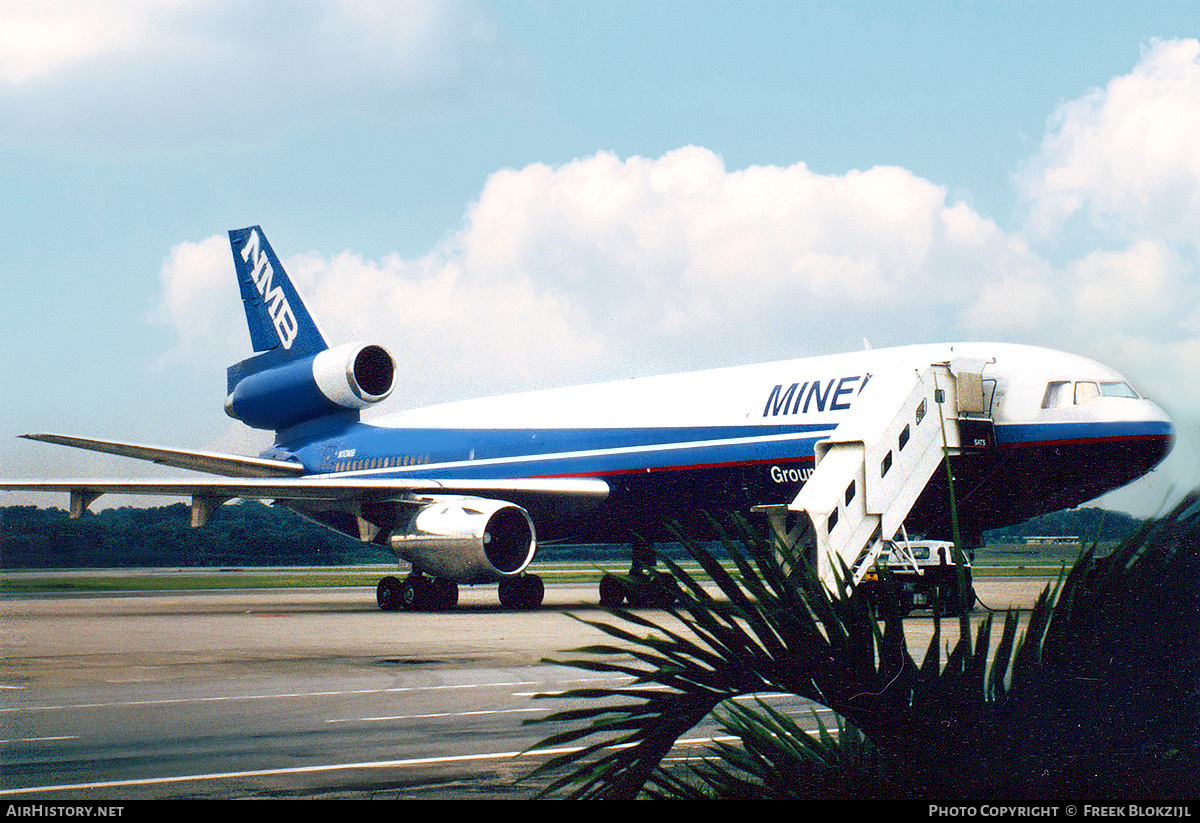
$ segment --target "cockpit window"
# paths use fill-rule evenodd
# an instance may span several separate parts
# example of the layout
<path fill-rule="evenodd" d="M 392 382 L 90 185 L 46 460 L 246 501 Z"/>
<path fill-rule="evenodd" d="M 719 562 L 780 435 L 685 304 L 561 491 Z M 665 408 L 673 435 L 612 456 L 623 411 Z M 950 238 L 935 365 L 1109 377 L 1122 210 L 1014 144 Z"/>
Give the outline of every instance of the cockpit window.
<path fill-rule="evenodd" d="M 1123 398 L 1138 399 L 1139 395 L 1127 382 L 1120 381 L 1118 382 L 1106 382 L 1100 384 L 1100 392 L 1102 396 Z"/>
<path fill-rule="evenodd" d="M 1099 396 L 1099 389 L 1097 383 L 1088 381 L 1079 381 L 1075 383 L 1075 403 L 1080 404 L 1084 403 Z"/>
<path fill-rule="evenodd" d="M 1046 409 L 1063 408 L 1069 406 L 1073 402 L 1071 393 L 1072 385 L 1071 381 L 1053 381 L 1048 384 L 1042 401 L 1041 408 Z"/>
<path fill-rule="evenodd" d="M 1082 404 L 1097 397 L 1105 397 L 1139 399 L 1139 395 L 1128 383 L 1121 381 L 1098 382 L 1094 381 L 1051 381 L 1047 386 L 1041 406 L 1042 409 L 1066 408 L 1074 404 Z"/>

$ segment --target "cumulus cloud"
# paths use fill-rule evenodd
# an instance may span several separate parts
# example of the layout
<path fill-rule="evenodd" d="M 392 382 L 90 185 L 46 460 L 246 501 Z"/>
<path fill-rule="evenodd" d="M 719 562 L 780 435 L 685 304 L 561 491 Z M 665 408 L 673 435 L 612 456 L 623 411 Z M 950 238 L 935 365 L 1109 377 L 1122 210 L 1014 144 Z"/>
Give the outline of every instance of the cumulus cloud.
<path fill-rule="evenodd" d="M 1179 333 L 1163 326 L 1181 303 L 1177 298 L 1183 293 L 1190 268 L 1180 256 L 1159 240 L 1143 240 L 1127 248 L 1112 252 L 1100 250 L 1089 253 L 1071 264 L 1067 284 L 1072 299 L 1075 316 L 1103 328 L 1117 328 L 1142 334 L 1172 338 Z"/>
<path fill-rule="evenodd" d="M 47 0 L 34 4 L 10 1 L 0 3 L 0 83 L 15 85 L 33 83 L 66 67 L 95 58 L 145 46 L 151 17 L 158 11 L 179 5 L 178 0 L 113 0 L 82 3 L 69 0 Z"/>
<path fill-rule="evenodd" d="M 1030 224 L 1042 236 L 1054 235 L 1072 216 L 1080 216 L 1101 230 L 1139 238 L 1148 234 L 1171 242 L 1196 246 L 1200 230 L 1200 40 L 1153 40 L 1132 72 L 1112 79 L 1105 87 L 1058 107 L 1039 152 L 1021 178 L 1030 206 Z"/>
<path fill-rule="evenodd" d="M 1058 107 L 1038 152 L 1018 177 L 1029 207 L 1028 234 L 1034 243 L 1049 243 L 1055 247 L 1092 248 L 1024 291 L 1028 295 L 1040 290 L 1036 308 L 1012 329 L 1077 348 L 1142 376 L 1149 391 L 1193 410 L 1200 402 L 1200 362 L 1193 356 L 1200 344 L 1200 60 L 1200 41 L 1193 39 L 1151 40 L 1131 72 Z"/>
<path fill-rule="evenodd" d="M 0 3 L 0 137 L 16 140 L 80 142 L 125 148 L 185 145 L 260 145 L 274 140 L 282 129 L 354 116 L 401 122 L 416 117 L 451 114 L 522 97 L 526 85 L 524 61 L 491 14 L 469 0 L 133 0 L 129 2 L 51 0 L 42 4 Z"/>
<path fill-rule="evenodd" d="M 354 253 L 285 256 L 285 264 L 332 339 L 369 339 L 389 346 L 408 372 L 404 383 L 420 401 L 579 380 L 608 378 L 858 347 L 866 334 L 875 345 L 941 337 L 945 326 L 1000 267 L 1006 271 L 1036 264 L 1030 253 L 962 203 L 946 204 L 946 190 L 900 168 L 882 167 L 839 175 L 818 175 L 802 164 L 728 171 L 717 154 L 691 145 L 655 159 L 601 153 L 554 168 L 539 164 L 493 174 L 454 237 L 421 258 L 369 261 Z M 236 291 L 223 237 L 177 247 L 164 267 L 164 312 L 183 326 L 177 355 L 214 352 L 192 342 L 201 332 L 229 339 L 209 290 Z"/>
<path fill-rule="evenodd" d="M 1194 40 L 1152 42 L 1133 71 L 1064 106 L 1024 177 L 1031 228 L 1008 232 L 962 202 L 949 202 L 946 188 L 901 168 L 883 167 L 822 176 L 802 163 L 731 170 L 709 149 L 690 145 L 653 158 L 598 153 L 555 167 L 537 163 L 492 174 L 455 234 L 421 257 L 367 260 L 357 253 L 284 255 L 286 265 L 334 340 L 367 339 L 389 346 L 403 366 L 406 404 L 532 387 L 858 348 L 865 336 L 876 346 L 952 339 L 1006 339 L 1074 350 L 1135 374 L 1152 393 L 1200 405 L 1200 290 L 1191 205 L 1200 202 L 1195 87 L 1199 47 Z M 217 303 L 204 303 L 209 288 L 236 294 L 224 237 L 176 248 L 164 269 L 165 306 L 182 330 L 177 355 L 218 349 L 231 360 L 246 354 L 189 342 L 189 335 L 205 334 Z M 1074 215 L 1112 227 L 1105 243 L 1084 248 L 1073 260 L 1053 262 L 1040 246 L 1069 236 Z M 244 340 L 240 312 L 223 310 L 231 319 L 222 339 Z"/>
<path fill-rule="evenodd" d="M 228 365 L 247 356 L 248 333 L 245 328 L 227 237 L 215 236 L 199 242 L 184 242 L 172 248 L 160 271 L 162 295 L 153 320 L 173 326 L 178 336 L 175 346 L 158 360 L 160 365 L 175 361 L 216 360 Z"/>

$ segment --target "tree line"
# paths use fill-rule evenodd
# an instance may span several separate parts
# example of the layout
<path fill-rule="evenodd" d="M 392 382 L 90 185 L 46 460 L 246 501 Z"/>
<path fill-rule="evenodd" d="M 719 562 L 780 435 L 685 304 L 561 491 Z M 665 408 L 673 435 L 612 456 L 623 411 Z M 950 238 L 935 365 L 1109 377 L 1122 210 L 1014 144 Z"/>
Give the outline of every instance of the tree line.
<path fill-rule="evenodd" d="M 191 528 L 190 507 L 182 503 L 156 508 L 113 508 L 87 513 L 73 521 L 63 509 L 17 506 L 0 508 L 0 568 L 111 568 L 134 567 L 315 566 L 395 562 L 392 554 L 384 547 L 368 545 L 310 522 L 289 510 L 245 500 L 219 507 L 203 528 Z"/>
<path fill-rule="evenodd" d="M 202 529 L 190 528 L 190 508 L 183 503 L 153 508 L 113 508 L 87 513 L 73 521 L 63 509 L 28 506 L 0 507 L 0 568 L 107 568 L 140 567 L 305 566 L 394 563 L 393 554 L 382 546 L 365 544 L 312 523 L 287 509 L 245 500 L 220 507 Z M 1013 542 L 1025 535 L 1074 535 L 1085 541 L 1119 541 L 1134 531 L 1141 521 L 1123 513 L 1087 508 L 1048 514 L 1014 526 L 985 533 L 988 543 Z M 547 546 L 540 553 L 548 558 L 628 562 L 629 546 Z M 678 555 L 673 546 L 659 549 L 669 556 Z"/>

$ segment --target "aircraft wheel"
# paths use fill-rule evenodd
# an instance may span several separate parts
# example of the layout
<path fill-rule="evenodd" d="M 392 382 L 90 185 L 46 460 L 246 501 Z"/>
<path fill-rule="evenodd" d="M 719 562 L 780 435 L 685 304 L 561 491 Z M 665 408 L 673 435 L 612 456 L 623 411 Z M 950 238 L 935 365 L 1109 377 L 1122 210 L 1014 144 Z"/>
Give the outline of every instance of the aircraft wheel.
<path fill-rule="evenodd" d="M 619 608 L 624 602 L 626 595 L 624 581 L 612 574 L 605 574 L 599 584 L 599 594 L 601 605 L 610 608 Z"/>
<path fill-rule="evenodd" d="M 390 611 L 400 608 L 401 602 L 400 598 L 401 582 L 395 577 L 390 576 L 382 578 L 377 587 L 377 604 L 381 610 Z"/>
<path fill-rule="evenodd" d="M 541 605 L 541 601 L 546 599 L 546 584 L 541 582 L 541 578 L 537 575 L 527 575 L 523 577 L 526 579 L 526 608 L 537 608 Z"/>
<path fill-rule="evenodd" d="M 452 580 L 440 578 L 430 582 L 428 593 L 429 607 L 438 610 L 451 610 L 457 606 L 459 594 L 457 584 Z"/>
<path fill-rule="evenodd" d="M 514 609 L 532 609 L 540 606 L 544 597 L 544 583 L 538 575 L 527 574 L 520 577 L 512 578 L 503 578 L 499 584 L 499 597 L 502 607 Z"/>
<path fill-rule="evenodd" d="M 499 581 L 498 588 L 498 595 L 501 606 L 505 608 L 516 608 L 516 602 L 518 595 L 516 584 L 517 578 L 503 578 Z"/>
<path fill-rule="evenodd" d="M 420 575 L 408 575 L 400 585 L 400 604 L 403 609 L 409 611 L 414 611 L 426 608 L 429 600 L 430 581 Z"/>
<path fill-rule="evenodd" d="M 625 593 L 627 603 L 632 607 L 642 607 L 656 604 L 657 593 L 651 579 L 643 576 L 633 575 Z"/>

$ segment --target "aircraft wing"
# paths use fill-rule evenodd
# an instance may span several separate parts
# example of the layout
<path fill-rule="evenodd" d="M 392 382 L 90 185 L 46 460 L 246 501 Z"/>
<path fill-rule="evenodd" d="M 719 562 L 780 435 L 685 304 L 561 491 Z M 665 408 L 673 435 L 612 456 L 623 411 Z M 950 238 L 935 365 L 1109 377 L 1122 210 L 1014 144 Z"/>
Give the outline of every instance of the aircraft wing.
<path fill-rule="evenodd" d="M 234 477 L 295 477 L 304 474 L 304 469 L 299 463 L 194 450 L 184 450 L 115 441 L 109 441 L 54 434 L 24 434 L 22 438 L 145 460 L 159 464 Z"/>
<path fill-rule="evenodd" d="M 388 501 L 419 504 L 423 497 L 438 495 L 462 495 L 505 500 L 537 513 L 555 517 L 574 515 L 595 507 L 606 499 L 610 490 L 606 481 L 596 478 L 562 478 L 505 480 L 401 478 L 373 479 L 332 477 L 272 478 L 232 478 L 116 480 L 102 479 L 0 481 L 0 491 L 34 491 L 71 493 L 71 517 L 78 517 L 98 497 L 106 493 L 192 497 L 193 524 L 200 525 L 215 507 L 232 498 L 260 499 L 337 508 Z"/>

